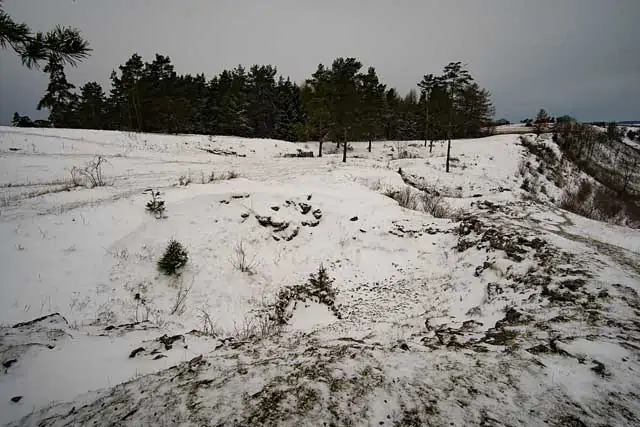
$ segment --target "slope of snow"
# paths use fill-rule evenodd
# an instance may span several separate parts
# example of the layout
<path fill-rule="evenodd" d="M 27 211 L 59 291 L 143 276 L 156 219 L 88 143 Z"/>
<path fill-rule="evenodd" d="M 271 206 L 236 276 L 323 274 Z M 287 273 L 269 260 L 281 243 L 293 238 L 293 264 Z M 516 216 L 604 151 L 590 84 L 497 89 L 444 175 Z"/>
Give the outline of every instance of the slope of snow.
<path fill-rule="evenodd" d="M 633 423 L 640 413 L 637 403 L 639 362 L 637 315 L 640 287 L 640 232 L 579 217 L 545 203 L 522 199 L 520 164 L 529 159 L 515 134 L 452 142 L 452 173 L 444 172 L 446 146 L 436 143 L 432 153 L 419 142 L 376 142 L 369 154 L 364 143 L 354 142 L 345 165 L 338 153 L 316 158 L 284 158 L 301 150 L 317 150 L 317 144 L 190 135 L 175 136 L 76 130 L 0 128 L 0 231 L 3 274 L 0 324 L 0 356 L 6 372 L 0 379 L 0 422 L 31 426 L 48 417 L 48 425 L 84 424 L 253 425 L 276 423 L 283 425 L 352 425 L 492 424 Z M 322 263 L 335 282 L 337 315 L 318 301 L 298 301 L 288 307 L 292 316 L 283 329 L 260 335 L 262 314 L 284 287 L 303 284 Z M 457 214 L 455 221 L 404 208 L 386 194 L 409 185 L 438 192 Z M 179 279 L 159 274 L 155 264 L 172 237 L 183 243 L 190 257 Z M 70 171 L 97 156 L 104 155 L 106 187 L 91 188 L 70 186 Z M 165 218 L 158 219 L 144 210 L 149 188 L 159 191 L 166 204 Z M 246 255 L 247 271 L 239 271 L 240 246 Z M 209 176 L 223 177 L 233 171 L 239 178 L 209 180 Z"/>

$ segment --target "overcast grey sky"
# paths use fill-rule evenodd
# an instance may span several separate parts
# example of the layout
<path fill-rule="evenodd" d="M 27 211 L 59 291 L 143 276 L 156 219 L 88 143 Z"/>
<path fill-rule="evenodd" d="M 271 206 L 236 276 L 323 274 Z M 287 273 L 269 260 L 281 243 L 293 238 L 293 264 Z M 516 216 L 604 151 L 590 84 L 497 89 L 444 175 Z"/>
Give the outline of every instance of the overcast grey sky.
<path fill-rule="evenodd" d="M 70 25 L 79 28 L 94 50 L 91 57 L 67 73 L 70 81 L 78 86 L 92 79 L 100 82 L 108 93 L 110 72 L 136 52 L 151 61 L 155 52 L 170 56 L 178 73 L 204 73 L 208 77 L 239 64 L 274 64 L 283 75 L 301 83 L 321 63 L 329 64 L 337 56 L 355 56 L 367 66 L 375 66 L 384 83 L 404 93 L 414 87 L 424 74 L 439 72 L 446 63 L 459 60 L 465 62 L 480 85 L 491 90 L 498 116 L 516 120 L 533 115 L 543 106 L 554 115 L 571 114 L 582 120 L 640 120 L 640 0 L 225 0 L 5 0 L 4 8 L 15 20 L 27 22 L 34 30 L 48 30 L 56 24 Z M 40 118 L 35 108 L 47 85 L 47 76 L 42 72 L 26 70 L 12 51 L 0 51 L 0 123 L 8 124 L 14 111 Z"/>

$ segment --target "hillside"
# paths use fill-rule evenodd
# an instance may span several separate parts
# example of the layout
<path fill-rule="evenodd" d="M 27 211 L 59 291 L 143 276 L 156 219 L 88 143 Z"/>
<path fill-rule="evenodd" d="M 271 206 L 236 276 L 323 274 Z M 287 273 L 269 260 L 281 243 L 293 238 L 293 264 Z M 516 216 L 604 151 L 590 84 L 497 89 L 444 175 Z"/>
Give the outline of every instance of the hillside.
<path fill-rule="evenodd" d="M 286 157 L 317 148 L 315 144 L 295 144 L 281 141 L 188 135 L 176 136 L 81 130 L 0 128 L 0 245 L 3 275 L 0 314 L 0 359 L 5 369 L 0 381 L 0 423 L 11 425 L 398 425 L 635 425 L 640 420 L 640 230 L 586 218 L 561 209 L 555 204 L 578 173 L 567 166 L 557 183 L 540 173 L 535 185 L 546 190 L 534 198 L 523 186 L 529 172 L 540 168 L 540 161 L 516 134 L 452 142 L 453 173 L 444 173 L 445 145 L 436 144 L 432 154 L 421 142 L 378 141 L 369 154 L 365 143 L 353 143 L 346 165 L 337 153 L 313 158 Z M 165 277 L 155 267 L 170 239 L 179 240 L 188 252 L 188 260 L 179 277 Z M 105 185 L 89 189 L 90 180 L 76 171 L 103 155 L 102 175 Z M 144 211 L 154 189 L 167 206 L 162 216 Z M 334 282 L 321 287 L 307 279 L 322 266 Z M 558 151 L 551 139 L 538 142 Z"/>

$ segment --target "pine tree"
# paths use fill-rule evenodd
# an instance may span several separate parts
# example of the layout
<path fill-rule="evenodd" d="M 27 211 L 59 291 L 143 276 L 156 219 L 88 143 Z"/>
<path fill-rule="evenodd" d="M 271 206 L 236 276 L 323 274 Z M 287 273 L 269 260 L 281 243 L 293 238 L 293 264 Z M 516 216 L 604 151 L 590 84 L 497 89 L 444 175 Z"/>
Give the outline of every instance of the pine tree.
<path fill-rule="evenodd" d="M 546 129 L 549 122 L 549 115 L 545 109 L 540 109 L 533 124 L 534 132 L 538 135 L 542 134 Z"/>
<path fill-rule="evenodd" d="M 96 82 L 89 82 L 80 88 L 80 97 L 76 113 L 76 118 L 80 127 L 87 129 L 101 129 L 105 128 L 106 98 L 101 86 Z"/>
<path fill-rule="evenodd" d="M 26 23 L 16 23 L 2 8 L 2 0 L 0 0 L 0 48 L 5 49 L 10 46 L 21 58 L 24 65 L 29 68 L 37 67 L 44 62 L 48 62 L 53 58 L 62 65 L 66 64 L 74 66 L 80 61 L 86 58 L 91 51 L 87 42 L 81 36 L 79 30 L 69 27 L 56 26 L 53 30 L 46 33 L 39 32 L 33 33 Z"/>
<path fill-rule="evenodd" d="M 331 88 L 331 76 L 330 71 L 325 68 L 323 64 L 319 64 L 315 73 L 307 80 L 302 92 L 303 100 L 306 112 L 307 122 L 311 134 L 313 138 L 317 138 L 319 142 L 319 149 L 318 156 L 322 157 L 323 152 L 322 150 L 324 141 L 332 127 L 331 118 L 330 92 Z"/>
<path fill-rule="evenodd" d="M 12 120 L 12 126 L 17 127 L 35 127 L 34 124 L 30 118 L 31 117 L 25 116 L 21 116 L 19 113 L 15 112 L 14 113 Z"/>
<path fill-rule="evenodd" d="M 158 270 L 167 275 L 175 275 L 181 267 L 182 268 L 188 262 L 188 254 L 181 243 L 174 239 L 171 239 L 168 244 L 163 255 L 157 264 Z"/>
<path fill-rule="evenodd" d="M 458 102 L 464 89 L 473 79 L 467 70 L 463 68 L 461 62 L 453 62 L 445 66 L 442 77 L 442 81 L 449 95 L 448 121 L 446 169 L 447 174 L 450 170 L 450 162 L 451 140 L 453 138 L 454 126 L 459 125 L 462 118 L 458 113 L 459 106 Z"/>
<path fill-rule="evenodd" d="M 460 124 L 458 130 L 458 136 L 467 138 L 470 137 L 478 137 L 482 135 L 483 128 L 489 124 L 495 112 L 495 110 L 490 100 L 490 95 L 488 91 L 480 88 L 478 84 L 474 82 L 462 88 L 461 95 L 459 112 L 460 118 Z"/>
<path fill-rule="evenodd" d="M 248 105 L 247 112 L 247 117 L 254 136 L 265 138 L 272 138 L 274 135 L 278 112 L 276 104 L 278 101 L 278 96 L 287 96 L 276 88 L 275 78 L 277 71 L 275 67 L 253 65 L 250 69 L 247 78 Z M 282 76 L 278 86 L 283 85 Z"/>
<path fill-rule="evenodd" d="M 56 58 L 51 58 L 44 68 L 45 72 L 49 73 L 49 83 L 45 94 L 38 104 L 37 109 L 47 108 L 50 112 L 49 116 L 49 120 L 54 127 L 72 127 L 74 123 L 73 120 L 73 114 L 77 101 L 77 95 L 72 90 L 76 87 L 67 81 L 62 63 Z"/>
<path fill-rule="evenodd" d="M 368 139 L 368 151 L 371 152 L 372 146 L 372 140 L 378 137 L 382 130 L 382 118 L 384 110 L 384 103 L 385 85 L 381 84 L 374 68 L 369 66 L 368 73 L 362 76 L 360 90 L 361 106 L 360 110 L 361 118 L 360 120 L 363 134 Z"/>
<path fill-rule="evenodd" d="M 362 64 L 354 58 L 339 58 L 333 61 L 331 72 L 331 82 L 330 109 L 334 131 L 334 135 L 340 135 L 344 144 L 343 151 L 343 162 L 346 162 L 349 132 L 356 122 L 358 115 L 359 100 L 358 89 L 360 78 L 359 72 L 362 66 Z"/>

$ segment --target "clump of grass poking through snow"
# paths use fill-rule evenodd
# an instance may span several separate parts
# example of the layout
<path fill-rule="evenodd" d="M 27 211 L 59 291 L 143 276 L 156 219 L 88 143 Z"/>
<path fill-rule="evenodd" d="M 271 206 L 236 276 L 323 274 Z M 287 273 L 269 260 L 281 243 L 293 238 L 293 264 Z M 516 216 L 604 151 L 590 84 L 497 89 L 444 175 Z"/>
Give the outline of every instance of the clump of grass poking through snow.
<path fill-rule="evenodd" d="M 182 244 L 175 239 L 171 239 L 163 255 L 157 264 L 158 270 L 169 276 L 176 275 L 179 269 L 183 267 L 188 262 L 188 255 Z"/>

